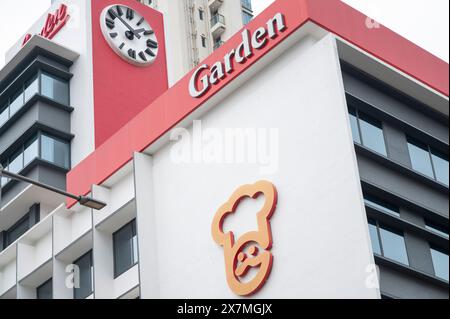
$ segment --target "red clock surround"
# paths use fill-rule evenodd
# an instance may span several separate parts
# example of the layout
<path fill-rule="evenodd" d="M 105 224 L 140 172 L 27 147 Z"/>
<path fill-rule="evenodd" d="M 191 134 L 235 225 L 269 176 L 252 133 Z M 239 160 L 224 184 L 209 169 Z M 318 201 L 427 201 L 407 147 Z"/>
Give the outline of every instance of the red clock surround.
<path fill-rule="evenodd" d="M 161 13 L 149 7 L 132 0 L 121 0 L 120 2 L 108 0 L 96 0 L 91 2 L 92 10 L 93 71 L 95 142 L 96 149 L 164 92 L 168 90 L 168 82 L 163 17 Z M 108 6 L 119 3 L 134 9 L 148 20 L 158 38 L 158 55 L 153 64 L 147 67 L 137 67 L 121 59 L 110 47 L 103 36 L 100 25 L 100 16 L 103 9 Z"/>

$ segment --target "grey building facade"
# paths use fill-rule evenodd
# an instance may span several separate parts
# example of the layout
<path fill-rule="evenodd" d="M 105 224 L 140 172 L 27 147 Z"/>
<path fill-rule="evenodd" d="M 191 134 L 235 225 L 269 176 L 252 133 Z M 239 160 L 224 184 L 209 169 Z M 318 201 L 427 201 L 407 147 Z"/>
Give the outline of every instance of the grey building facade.
<path fill-rule="evenodd" d="M 369 76 L 363 72 L 343 62 L 342 68 L 350 119 L 368 219 L 371 238 L 376 263 L 380 272 L 380 289 L 383 298 L 448 298 L 448 256 L 449 242 L 448 227 L 449 223 L 448 178 L 448 150 L 449 136 L 448 117 Z"/>

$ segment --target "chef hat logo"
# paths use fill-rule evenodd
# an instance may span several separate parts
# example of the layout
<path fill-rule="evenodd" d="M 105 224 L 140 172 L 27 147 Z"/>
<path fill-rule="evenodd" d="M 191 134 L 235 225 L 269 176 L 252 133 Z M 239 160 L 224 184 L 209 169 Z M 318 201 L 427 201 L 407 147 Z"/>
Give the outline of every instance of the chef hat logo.
<path fill-rule="evenodd" d="M 270 250 L 272 246 L 272 238 L 270 220 L 275 210 L 277 202 L 277 192 L 275 187 L 271 182 L 265 181 L 259 181 L 254 184 L 241 186 L 232 194 L 228 201 L 219 208 L 214 217 L 212 225 L 212 236 L 216 243 L 223 247 L 227 282 L 231 290 L 239 295 L 245 296 L 253 294 L 263 286 L 269 275 L 272 267 L 273 260 L 273 256 Z M 258 230 L 248 232 L 236 239 L 232 231 L 223 232 L 223 224 L 227 216 L 235 213 L 240 202 L 245 198 L 251 198 L 255 199 L 264 194 L 265 201 L 263 206 L 256 215 Z M 244 282 L 242 280 L 249 270 L 255 267 L 259 267 L 255 276 L 249 281 Z"/>

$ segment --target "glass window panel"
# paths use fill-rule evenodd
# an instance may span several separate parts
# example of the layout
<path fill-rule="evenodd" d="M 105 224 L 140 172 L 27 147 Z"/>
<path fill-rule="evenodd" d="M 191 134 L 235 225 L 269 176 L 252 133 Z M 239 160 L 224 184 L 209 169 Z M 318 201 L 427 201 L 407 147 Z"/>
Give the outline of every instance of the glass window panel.
<path fill-rule="evenodd" d="M 242 12 L 243 20 L 243 24 L 245 25 L 249 23 L 250 23 L 253 18 L 254 17 L 250 14 L 244 11 Z"/>
<path fill-rule="evenodd" d="M 69 89 L 68 82 L 64 81 L 48 75 L 44 73 L 41 77 L 41 94 L 60 103 L 67 105 L 69 104 Z"/>
<path fill-rule="evenodd" d="M 449 238 L 449 234 L 448 229 L 445 229 L 445 228 L 438 225 L 437 224 L 427 220 L 424 222 L 426 223 L 425 228 L 440 235 L 444 237 Z"/>
<path fill-rule="evenodd" d="M 446 254 L 438 250 L 431 248 L 431 252 L 434 270 L 437 277 L 444 279 L 448 281 L 449 279 L 449 258 L 448 254 Z"/>
<path fill-rule="evenodd" d="M 412 167 L 415 170 L 429 177 L 434 178 L 430 155 L 427 146 L 412 139 L 408 139 L 408 148 L 410 156 Z"/>
<path fill-rule="evenodd" d="M 361 140 L 358 127 L 358 122 L 356 114 L 356 110 L 353 108 L 349 108 L 350 125 L 351 125 L 352 134 L 354 142 L 361 144 Z"/>
<path fill-rule="evenodd" d="M 37 299 L 52 299 L 53 296 L 52 291 L 52 279 L 51 279 L 40 285 L 42 286 L 37 287 L 36 291 Z"/>
<path fill-rule="evenodd" d="M 68 143 L 60 141 L 46 135 L 42 135 L 41 140 L 41 158 L 48 161 L 60 166 L 67 168 L 69 168 L 69 147 Z"/>
<path fill-rule="evenodd" d="M 10 179 L 3 176 L 1 178 L 0 184 L 1 182 L 1 187 L 2 187 L 7 184 L 7 183 L 9 180 Z M 7 164 L 8 163 L 2 163 L 2 165 L 4 168 L 4 169 L 8 171 L 9 169 L 9 168 Z"/>
<path fill-rule="evenodd" d="M 2 126 L 9 118 L 9 108 L 7 103 L 4 103 L 0 108 L 0 126 Z"/>
<path fill-rule="evenodd" d="M 9 171 L 13 173 L 19 173 L 23 168 L 23 154 L 21 149 L 19 152 L 15 154 L 10 158 L 9 167 Z"/>
<path fill-rule="evenodd" d="M 92 278 L 92 251 L 86 254 L 73 263 L 78 266 L 80 278 L 79 279 L 79 284 L 80 284 L 79 288 L 74 288 L 74 299 L 84 299 L 90 295 L 93 291 L 92 286 L 93 285 Z"/>
<path fill-rule="evenodd" d="M 10 245 L 26 232 L 28 231 L 29 227 L 29 218 L 28 214 L 24 217 L 7 231 L 7 245 Z"/>
<path fill-rule="evenodd" d="M 364 194 L 364 201 L 366 205 L 371 206 L 377 209 L 390 214 L 400 217 L 400 215 L 398 207 L 397 207 L 379 199 L 373 196 L 366 194 Z"/>
<path fill-rule="evenodd" d="M 123 273 L 129 269 L 137 262 L 136 247 L 137 242 L 135 233 L 133 230 L 134 224 L 134 220 L 113 234 L 114 256 L 114 263 L 115 275 L 116 277 Z"/>
<path fill-rule="evenodd" d="M 29 100 L 32 97 L 39 92 L 39 83 L 38 78 L 36 75 L 34 78 L 28 81 L 25 85 L 25 92 L 24 94 L 25 98 L 25 102 Z"/>
<path fill-rule="evenodd" d="M 30 163 L 33 160 L 39 156 L 38 143 L 37 137 L 34 137 L 32 140 L 25 144 L 24 159 L 24 167 Z"/>
<path fill-rule="evenodd" d="M 370 117 L 360 112 L 359 114 L 360 120 L 361 137 L 363 145 L 380 154 L 387 156 L 386 148 L 385 143 L 381 122 Z"/>
<path fill-rule="evenodd" d="M 12 116 L 14 114 L 23 106 L 24 102 L 23 93 L 22 88 L 21 90 L 17 92 L 11 97 L 10 109 L 10 116 Z"/>
<path fill-rule="evenodd" d="M 380 227 L 380 233 L 381 241 L 383 249 L 383 255 L 388 258 L 404 264 L 409 265 L 406 249 L 404 238 L 401 234 L 385 227 Z"/>
<path fill-rule="evenodd" d="M 372 220 L 369 220 L 369 232 L 371 240 L 373 252 L 377 254 L 381 255 L 381 249 L 378 234 L 377 229 L 376 222 Z"/>
<path fill-rule="evenodd" d="M 448 186 L 449 184 L 449 164 L 448 157 L 434 150 L 433 149 L 431 153 L 432 155 L 432 159 L 435 171 L 437 181 L 438 181 Z"/>

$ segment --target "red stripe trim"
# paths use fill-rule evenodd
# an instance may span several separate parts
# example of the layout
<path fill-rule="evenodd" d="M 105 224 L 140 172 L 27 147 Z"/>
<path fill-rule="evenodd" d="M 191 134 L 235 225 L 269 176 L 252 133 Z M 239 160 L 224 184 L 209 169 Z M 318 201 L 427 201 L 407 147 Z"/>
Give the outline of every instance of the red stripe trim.
<path fill-rule="evenodd" d="M 67 190 L 76 194 L 89 194 L 92 184 L 100 184 L 131 160 L 135 151 L 142 151 L 157 140 L 178 123 L 217 93 L 309 20 L 318 24 L 364 50 L 448 96 L 448 79 L 449 73 L 448 64 L 386 28 L 382 27 L 375 32 L 365 26 L 365 16 L 359 12 L 337 0 L 292 0 L 288 1 L 278 0 L 245 27 L 252 32 L 264 24 L 278 12 L 285 14 L 287 30 L 271 41 L 261 51 L 255 51 L 253 56 L 244 64 L 235 64 L 235 71 L 205 94 L 202 98 L 195 99 L 189 95 L 188 84 L 192 71 L 140 113 L 67 174 Z M 222 59 L 227 52 L 237 47 L 241 39 L 239 32 L 203 62 L 209 65 Z M 76 203 L 69 199 L 68 207 Z"/>

